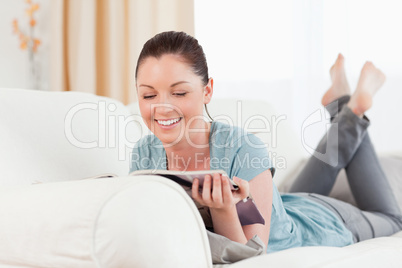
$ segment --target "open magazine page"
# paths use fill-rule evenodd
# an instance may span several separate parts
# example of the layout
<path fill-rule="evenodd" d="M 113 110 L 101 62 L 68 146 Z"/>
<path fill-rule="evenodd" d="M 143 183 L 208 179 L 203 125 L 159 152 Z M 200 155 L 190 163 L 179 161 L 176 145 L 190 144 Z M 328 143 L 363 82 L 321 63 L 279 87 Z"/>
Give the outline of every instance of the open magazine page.
<path fill-rule="evenodd" d="M 192 196 L 191 191 L 192 182 L 197 177 L 200 181 L 200 185 L 203 185 L 204 177 L 208 174 L 219 173 L 225 176 L 228 176 L 225 171 L 221 170 L 186 171 L 156 170 L 141 170 L 133 172 L 129 174 L 133 176 L 140 175 L 159 175 L 167 178 L 174 181 L 182 186 L 187 193 L 190 197 Z M 257 223 L 264 224 L 265 221 L 258 209 L 254 201 L 250 195 L 249 197 L 243 200 L 236 204 L 238 214 L 241 225 L 248 225 Z M 206 226 L 212 224 L 209 213 L 209 209 L 195 202 L 197 207 L 200 212 Z M 232 190 L 236 190 L 239 188 L 234 181 L 230 179 Z"/>
<path fill-rule="evenodd" d="M 159 175 L 176 182 L 181 185 L 186 192 L 190 197 L 192 196 L 191 191 L 192 184 L 194 179 L 198 178 L 200 182 L 200 186 L 202 187 L 204 179 L 207 174 L 219 173 L 225 176 L 228 176 L 225 171 L 221 170 L 184 171 L 160 170 L 138 170 L 129 174 L 130 176 L 147 175 Z M 256 205 L 251 196 L 250 196 L 236 204 L 237 211 L 241 225 L 247 225 L 259 223 L 264 224 L 265 222 Z M 212 222 L 209 211 L 209 208 L 201 205 L 194 201 L 205 223 L 207 228 L 212 227 Z M 105 173 L 94 176 L 85 178 L 82 178 L 86 180 L 89 179 L 112 178 L 117 177 L 117 175 L 110 173 Z M 230 179 L 232 191 L 238 190 L 238 185 L 234 181 Z"/>
<path fill-rule="evenodd" d="M 160 175 L 170 179 L 178 183 L 183 186 L 187 186 L 191 187 L 194 179 L 197 178 L 202 186 L 204 181 L 205 175 L 211 175 L 215 173 L 219 173 L 224 176 L 228 177 L 227 173 L 223 170 L 211 170 L 189 171 L 185 171 L 163 170 L 139 170 L 128 174 L 133 176 L 138 175 Z M 238 186 L 233 180 L 229 179 L 231 186 L 231 190 L 237 190 Z"/>
<path fill-rule="evenodd" d="M 101 174 L 94 176 L 83 178 L 82 179 L 82 180 L 93 179 L 108 178 L 110 178 L 119 177 L 115 174 L 111 173 L 103 173 L 105 174 Z"/>

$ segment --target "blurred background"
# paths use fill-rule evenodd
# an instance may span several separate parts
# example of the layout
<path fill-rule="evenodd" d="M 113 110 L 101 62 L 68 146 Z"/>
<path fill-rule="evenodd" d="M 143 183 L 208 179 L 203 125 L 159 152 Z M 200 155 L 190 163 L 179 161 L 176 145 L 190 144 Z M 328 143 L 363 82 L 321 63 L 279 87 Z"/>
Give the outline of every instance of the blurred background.
<path fill-rule="evenodd" d="M 328 121 L 320 103 L 321 97 L 330 85 L 329 69 L 340 52 L 345 56 L 346 71 L 352 90 L 356 86 L 363 63 L 369 59 L 387 75 L 387 81 L 375 98 L 373 108 L 367 113 L 372 122 L 370 133 L 378 151 L 402 150 L 402 143 L 399 138 L 402 133 L 402 124 L 398 121 L 402 112 L 399 101 L 402 97 L 402 1 L 398 0 L 187 0 L 0 0 L 0 87 L 55 91 L 82 91 L 115 98 L 126 104 L 136 101 L 134 74 L 136 60 L 144 42 L 157 33 L 168 30 L 184 31 L 196 37 L 203 47 L 207 57 L 210 73 L 215 82 L 214 97 L 263 100 L 274 104 L 279 115 L 284 114 L 295 132 L 308 138 L 305 142 L 313 147 L 328 127 Z"/>

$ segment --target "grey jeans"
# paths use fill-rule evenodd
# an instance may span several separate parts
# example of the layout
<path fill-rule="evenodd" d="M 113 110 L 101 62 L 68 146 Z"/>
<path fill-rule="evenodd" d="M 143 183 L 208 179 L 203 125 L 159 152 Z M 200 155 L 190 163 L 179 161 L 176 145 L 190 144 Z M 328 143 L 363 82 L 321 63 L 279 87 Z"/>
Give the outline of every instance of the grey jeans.
<path fill-rule="evenodd" d="M 298 176 L 290 189 L 291 193 L 305 197 L 325 206 L 336 214 L 353 234 L 355 242 L 377 237 L 390 235 L 402 229 L 402 215 L 386 176 L 383 171 L 367 132 L 369 121 L 366 117 L 362 118 L 357 116 L 345 105 L 349 100 L 350 96 L 344 96 L 329 104 L 326 108 L 330 114 L 332 123 L 330 128 L 319 143 L 315 152 Z M 326 196 L 330 193 L 339 172 L 344 167 L 350 187 L 356 201 L 357 207 L 345 202 Z"/>

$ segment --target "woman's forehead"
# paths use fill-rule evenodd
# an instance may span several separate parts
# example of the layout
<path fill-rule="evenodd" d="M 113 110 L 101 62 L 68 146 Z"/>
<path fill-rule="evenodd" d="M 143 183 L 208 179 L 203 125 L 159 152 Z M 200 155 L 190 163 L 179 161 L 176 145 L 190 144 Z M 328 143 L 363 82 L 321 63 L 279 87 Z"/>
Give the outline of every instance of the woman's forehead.
<path fill-rule="evenodd" d="M 139 83 L 145 82 L 152 83 L 159 82 L 162 80 L 169 83 L 175 83 L 179 81 L 186 81 L 193 82 L 200 79 L 193 71 L 190 65 L 181 59 L 177 56 L 168 54 L 170 55 L 165 55 L 159 58 L 151 57 L 144 60 L 139 69 L 137 79 Z"/>

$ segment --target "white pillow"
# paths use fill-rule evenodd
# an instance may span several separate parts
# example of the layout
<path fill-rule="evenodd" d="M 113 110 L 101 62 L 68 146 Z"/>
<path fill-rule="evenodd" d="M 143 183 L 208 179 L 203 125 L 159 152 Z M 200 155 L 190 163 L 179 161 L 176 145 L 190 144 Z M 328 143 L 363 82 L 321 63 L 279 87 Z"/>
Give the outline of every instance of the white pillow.
<path fill-rule="evenodd" d="M 114 173 L 118 175 L 129 174 L 129 156 L 135 141 L 139 140 L 137 125 L 130 119 L 128 110 L 123 104 L 112 99 L 81 92 L 52 92 L 18 89 L 0 89 L 0 169 L 2 173 L 0 185 L 26 185 L 40 181 L 44 182 L 68 180 L 89 177 L 101 173 Z"/>

